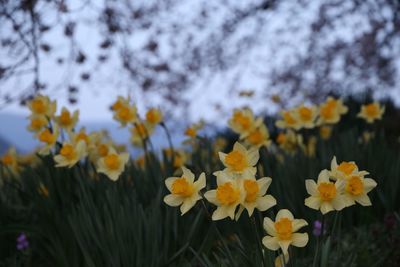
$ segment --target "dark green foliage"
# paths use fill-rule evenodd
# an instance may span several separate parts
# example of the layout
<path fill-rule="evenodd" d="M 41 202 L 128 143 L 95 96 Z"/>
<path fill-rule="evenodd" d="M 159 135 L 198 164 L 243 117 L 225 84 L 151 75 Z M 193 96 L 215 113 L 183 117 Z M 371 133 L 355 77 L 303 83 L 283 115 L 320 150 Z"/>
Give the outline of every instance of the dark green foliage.
<path fill-rule="evenodd" d="M 164 184 L 165 177 L 173 176 L 175 170 L 165 157 L 160 163 L 152 153 L 147 154 L 145 170 L 130 162 L 117 182 L 110 181 L 106 176 L 97 174 L 92 164 L 84 163 L 70 168 L 55 168 L 51 157 L 43 158 L 40 166 L 24 169 L 18 177 L 11 177 L 4 167 L 0 172 L 3 183 L 0 196 L 0 266 L 233 266 L 272 266 L 277 254 L 267 250 L 261 255 L 261 238 L 265 235 L 262 225 L 263 217 L 269 216 L 274 219 L 276 212 L 283 207 L 291 210 L 296 218 L 305 218 L 310 225 L 302 230 L 309 233 L 310 241 L 306 248 L 293 248 L 292 266 L 310 266 L 314 255 L 316 238 L 312 234 L 313 221 L 321 218 L 320 213 L 306 207 L 303 202 L 307 195 L 304 183 L 305 179 L 316 179 L 322 169 L 330 168 L 330 160 L 335 155 L 339 161 L 355 161 L 361 170 L 367 170 L 379 185 L 369 195 L 373 203 L 372 207 L 353 206 L 342 211 L 338 217 L 338 226 L 333 229 L 336 213 L 332 212 L 326 215 L 327 231 L 321 253 L 322 266 L 396 266 L 399 256 L 400 162 L 400 150 L 395 129 L 386 134 L 387 128 L 379 124 L 370 129 L 375 131 L 375 136 L 369 143 L 360 143 L 360 137 L 366 125 L 355 119 L 353 110 L 339 127 L 335 128 L 331 139 L 327 141 L 318 139 L 315 157 L 309 157 L 300 151 L 293 155 L 282 154 L 285 161 L 280 161 L 275 154 L 261 148 L 259 166 L 265 175 L 274 178 L 269 191 L 277 200 L 277 206 L 263 213 L 257 212 L 250 219 L 245 211 L 238 222 L 227 220 L 212 222 L 209 218 L 215 207 L 205 202 L 200 202 L 186 215 L 180 216 L 179 209 L 167 206 L 162 199 L 168 193 Z M 197 176 L 205 170 L 207 177 L 207 190 L 215 187 L 215 179 L 211 172 L 222 169 L 222 165 L 217 159 L 209 139 L 201 138 L 197 149 L 193 150 L 192 161 L 188 166 Z M 27 235 L 30 243 L 29 249 L 22 252 L 15 249 L 16 238 L 22 231 Z M 47 197 L 38 191 L 41 184 L 47 187 L 49 193 Z M 318 132 L 310 131 L 303 133 L 306 139 Z M 391 221 L 387 222 L 387 214 L 391 214 Z"/>

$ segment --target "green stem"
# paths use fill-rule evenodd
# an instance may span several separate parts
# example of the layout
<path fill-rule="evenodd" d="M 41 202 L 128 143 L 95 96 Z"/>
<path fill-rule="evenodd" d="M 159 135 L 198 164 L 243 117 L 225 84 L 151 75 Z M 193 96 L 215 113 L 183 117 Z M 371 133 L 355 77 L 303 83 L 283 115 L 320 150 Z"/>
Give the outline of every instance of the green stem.
<path fill-rule="evenodd" d="M 321 242 L 323 238 L 324 224 L 324 215 L 322 215 L 321 222 L 321 230 L 320 234 L 317 238 L 317 243 L 316 250 L 315 252 L 312 266 L 315 267 L 317 266 L 318 259 Z"/>
<path fill-rule="evenodd" d="M 214 228 L 217 234 L 218 238 L 222 243 L 226 251 L 227 251 L 230 264 L 230 266 L 235 266 L 235 264 L 233 260 L 233 257 L 225 241 L 214 220 L 212 220 L 212 216 L 211 215 L 208 211 L 206 205 L 204 201 L 204 195 L 200 202 L 202 203 L 202 206 L 207 218 L 210 220 L 211 224 Z"/>
<path fill-rule="evenodd" d="M 261 257 L 262 261 L 262 266 L 267 266 L 264 255 L 263 250 L 262 244 L 261 237 L 258 231 L 256 221 L 254 215 L 251 219 L 253 228 L 254 229 L 255 237 L 259 253 Z"/>
<path fill-rule="evenodd" d="M 173 153 L 174 151 L 174 147 L 172 141 L 171 135 L 170 135 L 169 131 L 164 122 L 161 122 L 160 124 L 161 126 L 164 130 L 165 134 L 166 134 L 169 145 L 170 148 Z"/>

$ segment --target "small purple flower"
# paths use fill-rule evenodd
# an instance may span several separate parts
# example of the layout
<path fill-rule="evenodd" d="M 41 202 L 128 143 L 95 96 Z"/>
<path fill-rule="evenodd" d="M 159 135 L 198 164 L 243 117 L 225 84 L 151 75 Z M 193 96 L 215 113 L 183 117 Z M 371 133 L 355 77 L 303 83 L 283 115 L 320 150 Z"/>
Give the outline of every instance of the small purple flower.
<path fill-rule="evenodd" d="M 322 223 L 318 220 L 316 220 L 315 222 L 314 220 L 313 227 L 314 225 L 313 231 L 313 235 L 316 236 L 320 236 L 321 234 L 322 227 Z M 325 233 L 325 230 L 324 231 Z"/>
<path fill-rule="evenodd" d="M 17 249 L 21 251 L 27 249 L 29 247 L 29 243 L 25 234 L 23 233 L 21 233 L 17 238 L 17 246 L 16 244 Z"/>

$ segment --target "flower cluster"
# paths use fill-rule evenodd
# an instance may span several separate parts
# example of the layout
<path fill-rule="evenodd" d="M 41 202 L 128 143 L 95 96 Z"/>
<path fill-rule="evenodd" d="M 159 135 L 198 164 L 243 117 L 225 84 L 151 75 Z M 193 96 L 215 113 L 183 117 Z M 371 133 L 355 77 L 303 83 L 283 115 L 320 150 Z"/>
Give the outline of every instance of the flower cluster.
<path fill-rule="evenodd" d="M 221 152 L 219 154 L 220 159 L 225 167 L 223 170 L 214 172 L 217 182 L 217 187 L 204 193 L 204 197 L 211 203 L 218 207 L 212 214 L 212 220 L 220 220 L 228 217 L 233 220 L 234 219 L 238 220 L 242 213 L 246 210 L 249 216 L 253 215 L 255 209 L 260 211 L 264 211 L 276 205 L 276 199 L 271 195 L 266 194 L 269 187 L 272 181 L 270 177 L 255 178 L 257 171 L 256 167 L 259 157 L 258 149 L 253 147 L 248 150 L 240 143 L 236 142 L 232 151 L 226 154 Z M 281 248 L 283 253 L 287 254 L 289 245 L 300 247 L 304 247 L 308 241 L 308 233 L 295 233 L 301 228 L 307 225 L 307 221 L 295 219 L 290 211 L 284 209 L 279 211 L 274 222 L 268 218 L 264 218 L 264 227 L 268 234 L 262 241 L 264 246 L 272 250 L 277 250 Z M 171 206 L 180 206 L 182 216 L 193 207 L 197 201 L 201 199 L 201 190 L 206 187 L 205 175 L 203 172 L 196 182 L 194 173 L 182 166 L 183 173 L 181 177 L 171 177 L 165 180 L 166 186 L 170 193 L 164 198 L 164 202 Z"/>
<path fill-rule="evenodd" d="M 229 119 L 228 124 L 233 131 L 239 135 L 239 139 L 244 141 L 244 143 L 247 147 L 254 148 L 259 148 L 263 146 L 268 147 L 271 143 L 268 129 L 264 123 L 261 117 L 255 118 L 252 111 L 248 107 L 243 109 L 235 109 L 231 118 Z"/>
<path fill-rule="evenodd" d="M 77 163 L 86 159 L 92 162 L 96 167 L 97 171 L 105 174 L 113 181 L 117 180 L 121 173 L 122 173 L 129 158 L 129 154 L 125 152 L 117 152 L 117 147 L 107 135 L 105 132 L 96 132 L 88 133 L 84 127 L 76 130 L 77 124 L 79 121 L 79 111 L 70 112 L 66 107 L 62 108 L 60 114 L 56 115 L 57 109 L 57 105 L 56 101 L 52 101 L 46 96 L 39 95 L 27 103 L 32 115 L 29 116 L 30 122 L 28 130 L 34 133 L 36 138 L 40 141 L 42 145 L 37 153 L 44 156 L 51 155 L 55 162 L 55 167 L 66 167 L 70 168 L 76 165 Z M 118 115 L 124 118 L 123 112 Z"/>
<path fill-rule="evenodd" d="M 334 210 L 339 211 L 346 207 L 348 207 L 358 203 L 363 206 L 370 206 L 371 202 L 367 194 L 378 184 L 373 179 L 364 177 L 370 173 L 363 171 L 359 171 L 357 165 L 353 162 L 342 161 L 338 166 L 335 156 L 331 163 L 331 170 L 322 170 L 320 173 L 316 182 L 310 179 L 305 181 L 307 193 L 311 196 L 305 199 L 305 205 L 316 210 L 320 210 L 324 214 Z"/>
<path fill-rule="evenodd" d="M 130 126 L 131 138 L 131 143 L 135 146 L 139 147 L 144 146 L 154 131 L 156 126 L 163 123 L 163 114 L 160 109 L 156 108 L 151 108 L 145 113 L 144 120 L 139 116 L 136 105 L 131 102 L 130 98 L 126 98 L 119 96 L 116 101 L 112 104 L 111 109 L 113 113 L 113 118 L 120 123 L 120 127 L 125 127 Z"/>

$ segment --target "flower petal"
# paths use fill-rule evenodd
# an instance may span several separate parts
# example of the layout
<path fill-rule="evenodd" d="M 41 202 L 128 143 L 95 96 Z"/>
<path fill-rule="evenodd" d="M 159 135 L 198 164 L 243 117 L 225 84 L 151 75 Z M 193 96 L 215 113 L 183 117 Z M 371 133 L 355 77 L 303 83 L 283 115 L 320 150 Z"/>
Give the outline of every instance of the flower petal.
<path fill-rule="evenodd" d="M 265 236 L 262 240 L 263 245 L 269 249 L 275 251 L 279 249 L 280 247 L 278 241 L 276 237 L 269 236 Z"/>
<path fill-rule="evenodd" d="M 292 245 L 298 247 L 304 247 L 308 243 L 309 237 L 307 233 L 293 233 L 292 236 Z"/>
<path fill-rule="evenodd" d="M 256 208 L 261 211 L 264 211 L 276 205 L 276 199 L 271 195 L 268 195 L 261 197 L 257 199 L 256 204 Z"/>
<path fill-rule="evenodd" d="M 272 236 L 276 236 L 277 234 L 275 228 L 274 223 L 270 218 L 266 217 L 264 219 L 263 226 L 265 230 L 268 234 Z"/>
<path fill-rule="evenodd" d="M 171 194 L 164 196 L 164 201 L 167 205 L 175 207 L 176 206 L 178 206 L 182 204 L 183 200 L 183 199 L 184 198 Z"/>
<path fill-rule="evenodd" d="M 292 222 L 292 232 L 296 232 L 301 228 L 308 225 L 307 221 L 306 221 L 303 219 L 294 219 Z"/>
<path fill-rule="evenodd" d="M 372 204 L 369 197 L 365 194 L 364 195 L 360 195 L 355 198 L 355 201 L 362 205 L 363 206 L 371 206 Z"/>
<path fill-rule="evenodd" d="M 319 197 L 311 196 L 305 199 L 305 205 L 313 209 L 318 210 L 320 209 L 321 205 L 321 201 Z"/>
<path fill-rule="evenodd" d="M 314 180 L 308 179 L 305 181 L 306 189 L 307 193 L 311 195 L 311 196 L 315 196 L 318 195 L 317 186 L 317 185 Z"/>
<path fill-rule="evenodd" d="M 282 218 L 289 218 L 287 219 L 292 220 L 294 219 L 293 215 L 289 210 L 285 209 L 281 209 L 277 214 L 276 217 L 276 221 L 278 221 Z"/>

